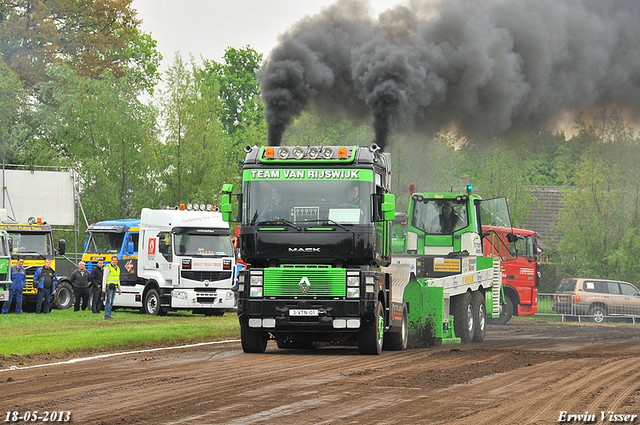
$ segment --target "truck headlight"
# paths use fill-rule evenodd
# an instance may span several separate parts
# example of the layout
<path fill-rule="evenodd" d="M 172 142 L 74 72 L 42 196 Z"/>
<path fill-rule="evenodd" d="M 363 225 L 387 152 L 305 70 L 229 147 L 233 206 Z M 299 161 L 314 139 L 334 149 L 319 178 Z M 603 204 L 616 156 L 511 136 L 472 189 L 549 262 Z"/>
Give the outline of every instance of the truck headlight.
<path fill-rule="evenodd" d="M 348 276 L 347 279 L 347 286 L 351 287 L 354 286 L 359 286 L 360 282 L 360 278 L 357 276 Z"/>
<path fill-rule="evenodd" d="M 172 297 L 174 298 L 187 300 L 187 294 L 184 292 L 177 291 L 173 291 L 172 293 Z"/>
<path fill-rule="evenodd" d="M 262 297 L 263 293 L 263 288 L 260 286 L 252 286 L 250 289 L 250 297 Z"/>
<path fill-rule="evenodd" d="M 262 286 L 263 282 L 263 276 L 261 275 L 251 275 L 250 284 L 253 286 Z"/>
<path fill-rule="evenodd" d="M 347 290 L 347 298 L 359 298 L 360 296 L 360 288 L 358 287 L 348 287 Z"/>

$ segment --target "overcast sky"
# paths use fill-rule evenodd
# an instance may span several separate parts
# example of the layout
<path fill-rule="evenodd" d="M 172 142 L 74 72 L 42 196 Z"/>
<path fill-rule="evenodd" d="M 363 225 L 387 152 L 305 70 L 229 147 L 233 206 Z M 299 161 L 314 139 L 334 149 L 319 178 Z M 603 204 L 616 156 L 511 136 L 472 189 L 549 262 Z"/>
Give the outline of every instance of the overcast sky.
<path fill-rule="evenodd" d="M 316 14 L 328 5 L 333 4 L 336 0 L 148 0 L 133 0 L 132 7 L 138 11 L 138 17 L 143 20 L 141 27 L 143 31 L 149 32 L 158 43 L 157 48 L 164 57 L 161 70 L 165 71 L 173 59 L 176 51 L 180 51 L 182 57 L 188 60 L 190 52 L 199 63 L 201 56 L 206 59 L 220 61 L 227 47 L 242 48 L 248 44 L 265 57 L 277 43 L 277 36 L 285 31 L 304 16 Z M 399 0 L 369 0 L 374 14 L 405 1 Z"/>

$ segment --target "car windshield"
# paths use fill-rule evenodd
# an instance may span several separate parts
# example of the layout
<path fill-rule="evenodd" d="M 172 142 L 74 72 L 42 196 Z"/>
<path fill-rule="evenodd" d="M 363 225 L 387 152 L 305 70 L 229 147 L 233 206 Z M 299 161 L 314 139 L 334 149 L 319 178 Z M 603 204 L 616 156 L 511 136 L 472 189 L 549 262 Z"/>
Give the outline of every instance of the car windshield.
<path fill-rule="evenodd" d="M 574 291 L 575 289 L 576 284 L 576 280 L 574 279 L 563 279 L 559 285 L 556 292 L 563 292 Z"/>
<path fill-rule="evenodd" d="M 99 253 L 107 253 L 112 254 L 120 252 L 124 237 L 124 233 L 108 232 L 91 232 L 87 245 L 86 252 Z"/>
<path fill-rule="evenodd" d="M 232 257 L 234 254 L 230 235 L 178 233 L 176 233 L 175 238 L 175 254 L 179 256 L 202 257 Z"/>
<path fill-rule="evenodd" d="M 263 224 L 271 222 L 275 223 L 285 221 L 296 225 L 305 224 L 314 225 L 322 222 L 337 223 L 343 225 L 371 222 L 371 196 L 373 189 L 373 182 L 346 180 L 317 179 L 309 180 L 301 179 L 297 180 L 267 180 L 245 181 L 244 197 L 243 224 Z"/>

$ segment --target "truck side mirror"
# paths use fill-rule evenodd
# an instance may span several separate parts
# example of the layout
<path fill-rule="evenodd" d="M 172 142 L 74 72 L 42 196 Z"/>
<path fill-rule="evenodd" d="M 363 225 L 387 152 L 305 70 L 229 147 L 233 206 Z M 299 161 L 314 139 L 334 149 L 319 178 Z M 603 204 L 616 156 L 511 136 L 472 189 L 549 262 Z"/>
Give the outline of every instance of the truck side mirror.
<path fill-rule="evenodd" d="M 60 239 L 59 241 L 58 252 L 59 255 L 64 255 L 66 252 L 66 242 L 64 239 Z"/>
<path fill-rule="evenodd" d="M 221 198 L 221 203 L 220 212 L 221 210 L 223 220 L 228 222 L 231 221 L 232 206 L 231 201 L 231 195 L 233 191 L 233 184 L 224 184 L 222 188 L 222 192 L 223 194 Z"/>
<path fill-rule="evenodd" d="M 127 251 L 128 255 L 132 255 L 134 252 L 134 245 L 133 241 L 129 240 L 127 244 Z"/>
<path fill-rule="evenodd" d="M 9 254 L 11 254 L 13 251 L 13 239 L 12 237 L 8 237 Z"/>
<path fill-rule="evenodd" d="M 393 221 L 395 218 L 395 194 L 386 193 L 383 198 L 383 202 L 381 206 L 381 210 L 382 210 L 385 221 Z"/>

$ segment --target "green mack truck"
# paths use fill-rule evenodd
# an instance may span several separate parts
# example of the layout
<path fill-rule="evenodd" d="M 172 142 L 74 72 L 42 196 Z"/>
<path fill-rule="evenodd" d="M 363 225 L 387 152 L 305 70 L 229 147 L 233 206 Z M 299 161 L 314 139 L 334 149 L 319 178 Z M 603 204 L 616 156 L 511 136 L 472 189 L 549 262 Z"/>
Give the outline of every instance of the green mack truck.
<path fill-rule="evenodd" d="M 278 348 L 309 348 L 315 342 L 350 345 L 357 344 L 360 354 L 380 354 L 383 349 L 405 350 L 411 338 L 415 345 L 438 344 L 444 341 L 480 341 L 484 339 L 487 317 L 498 314 L 501 278 L 499 260 L 482 257 L 482 224 L 509 221 L 505 202 L 484 202 L 474 194 L 429 194 L 412 196 L 411 206 L 415 221 L 395 244 L 401 252 L 391 256 L 391 227 L 395 217 L 395 197 L 390 193 L 391 157 L 373 145 L 369 147 L 347 146 L 304 146 L 248 147 L 243 167 L 241 193 L 233 194 L 233 185 L 224 185 L 221 206 L 224 220 L 240 221 L 239 254 L 248 267 L 238 275 L 238 313 L 243 351 L 253 353 L 264 353 L 269 339 L 276 340 Z M 440 218 L 436 212 L 461 219 L 436 230 Z M 238 203 L 238 216 L 232 218 L 232 204 Z"/>
<path fill-rule="evenodd" d="M 344 344 L 356 343 L 361 354 L 379 354 L 384 346 L 390 349 L 405 349 L 407 344 L 407 309 L 402 300 L 402 288 L 395 290 L 389 273 L 381 269 L 391 263 L 391 224 L 395 215 L 395 198 L 389 192 L 391 167 L 389 154 L 380 152 L 376 145 L 370 147 L 338 146 L 245 147 L 247 153 L 243 168 L 242 193 L 237 195 L 240 227 L 239 242 L 240 256 L 248 267 L 238 275 L 238 310 L 243 351 L 248 352 L 264 352 L 269 339 L 275 339 L 279 348 L 306 348 L 316 341 Z M 224 185 L 221 209 L 224 219 L 231 220 L 232 185 Z"/>

